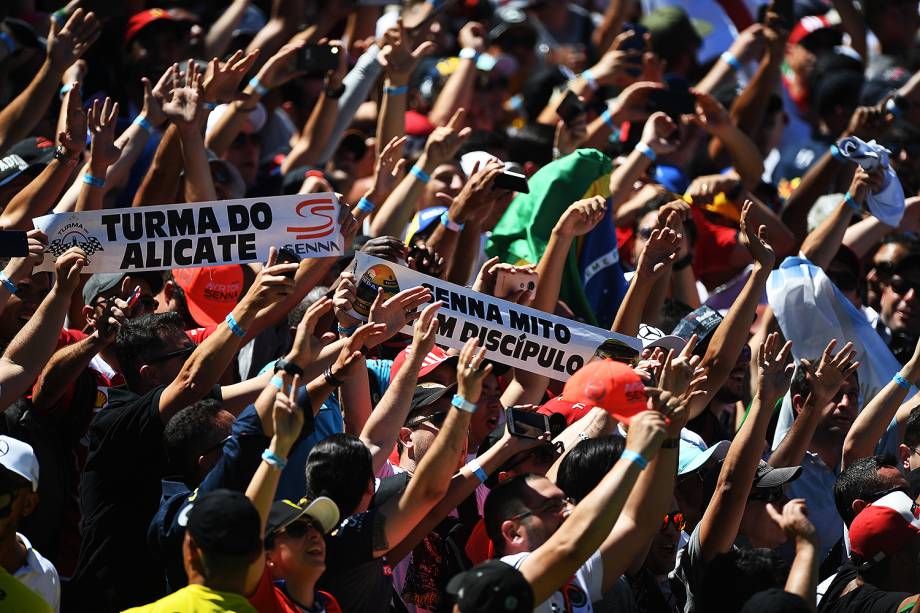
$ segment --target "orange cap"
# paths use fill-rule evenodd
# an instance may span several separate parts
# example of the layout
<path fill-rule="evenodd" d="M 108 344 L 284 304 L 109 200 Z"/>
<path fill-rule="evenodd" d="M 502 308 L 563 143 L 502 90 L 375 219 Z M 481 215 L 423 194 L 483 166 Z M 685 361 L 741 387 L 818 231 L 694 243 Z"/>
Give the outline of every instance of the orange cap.
<path fill-rule="evenodd" d="M 599 407 L 606 411 L 621 422 L 628 424 L 631 417 L 647 409 L 646 395 L 643 382 L 637 373 L 628 365 L 609 359 L 604 359 L 591 362 L 575 373 L 567 382 L 563 391 L 562 398 L 570 402 Z"/>
<path fill-rule="evenodd" d="M 243 290 L 243 271 L 239 264 L 207 267 L 175 269 L 171 272 L 176 282 L 184 291 L 190 315 L 198 325 L 206 327 L 219 324 L 239 301 Z"/>

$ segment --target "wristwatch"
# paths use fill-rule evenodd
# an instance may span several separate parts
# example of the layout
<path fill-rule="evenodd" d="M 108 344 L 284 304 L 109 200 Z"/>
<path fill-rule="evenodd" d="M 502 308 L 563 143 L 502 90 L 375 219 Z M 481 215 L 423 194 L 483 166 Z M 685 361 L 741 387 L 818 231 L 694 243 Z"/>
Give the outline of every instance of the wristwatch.
<path fill-rule="evenodd" d="M 73 163 L 77 161 L 77 156 L 70 153 L 70 151 L 61 145 L 58 145 L 55 149 L 52 158 L 60 162 Z"/>
<path fill-rule="evenodd" d="M 338 99 L 345 93 L 346 87 L 344 83 L 341 83 L 339 87 L 335 89 L 330 89 L 328 85 L 324 85 L 324 92 L 327 98 L 335 100 Z"/>
<path fill-rule="evenodd" d="M 276 373 L 281 370 L 292 376 L 297 375 L 303 376 L 304 370 L 292 362 L 286 360 L 282 358 L 276 361 L 274 367 L 274 372 Z"/>

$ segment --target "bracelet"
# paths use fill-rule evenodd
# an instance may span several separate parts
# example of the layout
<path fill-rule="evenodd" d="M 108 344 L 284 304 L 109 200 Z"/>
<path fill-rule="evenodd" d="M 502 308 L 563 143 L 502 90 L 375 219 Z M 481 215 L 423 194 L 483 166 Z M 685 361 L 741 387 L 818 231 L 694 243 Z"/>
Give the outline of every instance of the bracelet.
<path fill-rule="evenodd" d="M 139 114 L 133 121 L 132 123 L 140 127 L 149 134 L 152 132 L 152 126 L 145 116 Z"/>
<path fill-rule="evenodd" d="M 451 401 L 451 405 L 456 408 L 460 410 L 471 414 L 475 413 L 477 409 L 477 405 L 468 401 L 464 398 L 458 394 L 454 394 L 454 395 Z"/>
<path fill-rule="evenodd" d="M 84 183 L 90 185 L 94 187 L 103 188 L 105 185 L 105 179 L 98 178 L 93 176 L 87 172 L 83 174 L 83 178 L 82 179 Z"/>
<path fill-rule="evenodd" d="M 610 108 L 609 107 L 603 111 L 600 117 L 609 128 L 614 132 L 619 132 L 618 126 L 613 122 L 612 115 Z"/>
<path fill-rule="evenodd" d="M 390 96 L 397 96 L 405 94 L 408 92 L 408 85 L 403 85 L 401 86 L 389 86 L 385 87 L 385 93 Z"/>
<path fill-rule="evenodd" d="M 586 81 L 589 87 L 593 91 L 597 91 L 599 88 L 599 84 L 596 79 L 592 72 L 589 69 L 582 72 L 580 76 Z"/>
<path fill-rule="evenodd" d="M 73 88 L 74 82 L 64 84 L 59 91 L 59 99 L 63 99 L 68 92 Z"/>
<path fill-rule="evenodd" d="M 897 385 L 905 389 L 910 390 L 911 386 L 910 382 L 906 379 L 899 373 L 895 373 L 892 379 Z"/>
<path fill-rule="evenodd" d="M 51 14 L 51 19 L 57 23 L 60 28 L 62 28 L 66 25 L 67 19 L 67 12 L 66 8 L 61 8 Z"/>
<path fill-rule="evenodd" d="M 690 266 L 692 262 L 693 257 L 691 253 L 688 254 L 674 262 L 672 266 L 672 270 L 682 270 Z"/>
<path fill-rule="evenodd" d="M 427 184 L 430 180 L 430 175 L 417 165 L 413 165 L 410 169 L 410 173 L 423 183 Z"/>
<path fill-rule="evenodd" d="M 458 55 L 459 59 L 466 59 L 473 60 L 475 63 L 481 55 L 481 53 L 470 47 L 466 47 L 461 49 Z"/>
<path fill-rule="evenodd" d="M 6 47 L 9 55 L 14 55 L 16 46 L 15 42 L 9 34 L 5 32 L 0 32 L 0 39 Z"/>
<path fill-rule="evenodd" d="M 652 161 L 650 162 L 656 163 L 657 155 L 651 147 L 647 144 L 640 141 L 635 145 L 634 149 L 644 155 Z"/>
<path fill-rule="evenodd" d="M 0 272 L 0 283 L 2 283 L 3 287 L 7 289 L 11 294 L 16 294 L 18 289 L 17 285 L 10 280 L 4 272 Z"/>
<path fill-rule="evenodd" d="M 484 483 L 488 480 L 488 475 L 475 458 L 469 461 L 465 466 L 479 479 L 480 483 Z"/>
<path fill-rule="evenodd" d="M 283 381 L 280 377 L 276 376 L 273 376 L 270 381 L 270 384 L 274 386 L 279 390 L 283 390 L 284 385 Z"/>
<path fill-rule="evenodd" d="M 680 439 L 679 437 L 674 437 L 676 438 L 667 439 L 662 443 L 661 448 L 666 449 L 673 449 L 679 447 Z"/>
<path fill-rule="evenodd" d="M 829 150 L 833 158 L 834 158 L 840 161 L 847 161 L 847 159 L 842 153 L 839 148 L 836 144 L 832 144 L 829 146 Z"/>
<path fill-rule="evenodd" d="M 345 382 L 335 377 L 332 373 L 331 367 L 327 367 L 323 374 L 325 382 L 329 385 L 334 388 L 340 387 Z"/>
<path fill-rule="evenodd" d="M 265 449 L 261 456 L 262 460 L 271 466 L 278 469 L 279 471 L 283 471 L 287 464 L 287 460 L 270 451 L 269 449 Z"/>
<path fill-rule="evenodd" d="M 340 336 L 344 336 L 349 337 L 357 330 L 358 326 L 344 327 L 340 324 L 338 324 L 337 328 Z"/>
<path fill-rule="evenodd" d="M 742 64 L 736 56 L 728 51 L 726 51 L 721 54 L 720 58 L 727 64 L 736 72 L 740 72 L 743 68 Z"/>
<path fill-rule="evenodd" d="M 848 190 L 844 196 L 844 202 L 853 210 L 858 213 L 862 211 L 862 206 L 852 196 Z"/>
<path fill-rule="evenodd" d="M 248 85 L 254 89 L 260 96 L 265 96 L 270 90 L 261 83 L 256 75 L 249 80 Z"/>
<path fill-rule="evenodd" d="M 355 209 L 357 212 L 369 214 L 375 210 L 375 204 L 365 197 L 362 197 L 358 202 Z"/>
<path fill-rule="evenodd" d="M 449 219 L 448 215 L 448 211 L 444 211 L 440 217 L 440 223 L 449 230 L 459 232 L 463 230 L 465 224 L 454 222 Z"/>
<path fill-rule="evenodd" d="M 283 358 L 279 358 L 274 365 L 274 372 L 276 373 L 280 370 L 282 370 L 289 375 L 293 376 L 297 375 L 302 376 L 304 375 L 304 370 L 296 364 Z"/>
<path fill-rule="evenodd" d="M 77 157 L 70 154 L 69 150 L 62 146 L 63 145 L 58 145 L 52 155 L 52 159 L 56 160 L 63 163 L 74 164 L 77 162 Z"/>
<path fill-rule="evenodd" d="M 629 449 L 625 449 L 621 454 L 620 458 L 631 462 L 637 465 L 640 470 L 644 470 L 648 464 L 648 460 L 638 453 Z"/>
<path fill-rule="evenodd" d="M 242 337 L 246 336 L 246 332 L 238 323 L 231 312 L 225 317 L 225 321 L 233 334 L 238 337 Z"/>
<path fill-rule="evenodd" d="M 218 104 L 219 103 L 213 102 L 204 102 L 203 105 L 206 110 L 211 111 L 212 111 L 217 108 Z"/>

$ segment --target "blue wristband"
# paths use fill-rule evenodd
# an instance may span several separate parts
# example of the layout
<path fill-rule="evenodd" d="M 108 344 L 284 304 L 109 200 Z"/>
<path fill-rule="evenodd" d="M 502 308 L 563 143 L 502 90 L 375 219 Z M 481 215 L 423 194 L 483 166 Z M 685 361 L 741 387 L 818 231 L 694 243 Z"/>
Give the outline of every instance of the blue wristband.
<path fill-rule="evenodd" d="M 269 382 L 279 390 L 283 390 L 284 385 L 283 381 L 280 377 L 276 376 L 273 376 Z"/>
<path fill-rule="evenodd" d="M 238 337 L 243 337 L 246 335 L 246 331 L 242 328 L 240 326 L 233 316 L 232 312 L 227 314 L 225 321 L 233 334 Z"/>
<path fill-rule="evenodd" d="M 17 285 L 10 280 L 4 273 L 0 272 L 0 283 L 2 283 L 3 287 L 7 289 L 11 294 L 16 294 L 18 289 Z"/>
<path fill-rule="evenodd" d="M 844 196 L 844 200 L 848 206 L 858 213 L 862 211 L 862 206 L 858 203 L 848 191 Z"/>
<path fill-rule="evenodd" d="M 204 102 L 203 105 L 206 110 L 211 111 L 212 111 L 217 108 L 218 104 L 214 102 Z"/>
<path fill-rule="evenodd" d="M 895 373 L 892 379 L 897 385 L 905 389 L 910 390 L 911 386 L 910 382 L 905 379 L 900 373 Z"/>
<path fill-rule="evenodd" d="M 409 172 L 419 180 L 423 183 L 427 184 L 430 180 L 430 175 L 417 165 L 413 165 Z"/>
<path fill-rule="evenodd" d="M 625 449 L 621 454 L 620 458 L 635 463 L 642 471 L 646 468 L 648 464 L 648 460 L 636 452 L 628 449 Z"/>
<path fill-rule="evenodd" d="M 450 220 L 448 216 L 448 211 L 444 211 L 440 218 L 440 223 L 449 230 L 459 232 L 463 230 L 465 224 L 458 223 Z"/>
<path fill-rule="evenodd" d="M 590 70 L 585 70 L 580 75 L 587 83 L 590 88 L 595 91 L 599 88 L 599 84 L 593 74 Z"/>
<path fill-rule="evenodd" d="M 480 481 L 480 483 L 484 483 L 488 480 L 488 475 L 481 466 L 475 458 L 466 464 L 466 466 Z"/>
<path fill-rule="evenodd" d="M 249 80 L 248 85 L 254 89 L 260 96 L 264 96 L 271 90 L 263 85 L 262 85 L 258 77 L 254 77 Z"/>
<path fill-rule="evenodd" d="M 362 197 L 358 202 L 356 206 L 356 211 L 364 213 L 371 213 L 375 209 L 375 205 L 369 200 L 365 197 Z"/>
<path fill-rule="evenodd" d="M 95 177 L 88 173 L 84 173 L 82 179 L 84 183 L 95 187 L 102 188 L 105 186 L 105 180 Z"/>
<path fill-rule="evenodd" d="M 337 327 L 338 332 L 340 336 L 344 336 L 349 337 L 357 330 L 358 326 L 344 327 L 339 324 Z"/>
<path fill-rule="evenodd" d="M 640 141 L 635 145 L 634 149 L 649 158 L 652 162 L 656 162 L 657 156 L 653 149 L 648 145 Z"/>
<path fill-rule="evenodd" d="M 727 64 L 736 72 L 740 72 L 743 68 L 743 66 L 736 56 L 729 51 L 725 51 L 720 56 L 723 61 Z"/>
<path fill-rule="evenodd" d="M 451 405 L 459 410 L 472 414 L 476 412 L 477 408 L 477 405 L 473 403 L 466 400 L 465 398 L 458 394 L 454 394 L 451 401 Z"/>
<path fill-rule="evenodd" d="M 0 39 L 6 47 L 9 55 L 12 55 L 15 51 L 16 46 L 15 42 L 9 34 L 5 32 L 0 32 Z"/>
<path fill-rule="evenodd" d="M 832 157 L 840 161 L 847 161 L 847 159 L 841 152 L 839 148 L 836 144 L 831 144 L 829 148 L 830 154 L 831 152 Z"/>
<path fill-rule="evenodd" d="M 387 95 L 392 96 L 397 96 L 405 94 L 408 92 L 408 85 L 404 85 L 400 86 L 389 86 L 385 87 L 385 91 Z"/>
<path fill-rule="evenodd" d="M 140 127 L 149 134 L 152 132 L 153 128 L 147 118 L 142 115 L 138 115 L 133 121 L 132 123 Z"/>
<path fill-rule="evenodd" d="M 279 470 L 284 470 L 287 464 L 287 460 L 275 454 L 268 449 L 265 449 L 261 457 L 265 462 Z"/>

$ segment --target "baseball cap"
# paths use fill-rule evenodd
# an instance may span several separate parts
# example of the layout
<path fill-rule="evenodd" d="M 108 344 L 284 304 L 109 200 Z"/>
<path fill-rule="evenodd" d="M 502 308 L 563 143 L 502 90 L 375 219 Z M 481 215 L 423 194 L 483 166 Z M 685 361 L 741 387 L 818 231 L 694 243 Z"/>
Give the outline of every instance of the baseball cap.
<path fill-rule="evenodd" d="M 429 382 L 424 382 L 416 385 L 410 405 L 410 409 L 405 422 L 406 427 L 414 428 L 434 415 L 432 411 L 426 409 L 432 405 L 448 393 L 453 391 L 456 387 L 455 383 L 445 386 L 437 383 Z"/>
<path fill-rule="evenodd" d="M 501 43 L 500 39 L 507 33 L 516 30 L 513 36 L 508 40 L 523 45 L 529 43 L 530 47 L 537 43 L 537 30 L 525 11 L 515 6 L 502 6 L 496 10 L 493 17 L 489 34 L 489 39 Z"/>
<path fill-rule="evenodd" d="M 244 278 L 241 266 L 237 264 L 193 268 L 173 269 L 172 273 L 174 280 L 184 291 L 190 315 L 199 326 L 208 326 L 219 324 L 238 302 L 243 292 Z"/>
<path fill-rule="evenodd" d="M 127 44 L 143 29 L 153 22 L 163 20 L 172 21 L 174 22 L 178 20 L 167 10 L 162 8 L 153 8 L 135 14 L 129 18 L 124 38 L 124 43 Z"/>
<path fill-rule="evenodd" d="M 0 466 L 22 477 L 31 483 L 33 492 L 37 491 L 39 478 L 39 464 L 31 445 L 17 439 L 4 435 L 0 435 Z"/>
<path fill-rule="evenodd" d="M 468 571 L 456 575 L 447 583 L 446 592 L 454 597 L 461 613 L 481 613 L 522 612 L 534 610 L 534 597 L 532 588 L 519 570 L 507 563 L 496 560 L 490 560 L 474 567 Z"/>
<path fill-rule="evenodd" d="M 716 310 L 704 304 L 684 317 L 675 327 L 672 334 L 688 341 L 695 333 L 698 337 L 698 343 L 693 353 L 700 354 L 708 346 L 708 342 L 712 333 L 718 326 L 724 318 Z"/>
<path fill-rule="evenodd" d="M 691 473 L 701 468 L 707 467 L 722 461 L 725 457 L 730 445 L 729 441 L 721 441 L 707 448 L 704 444 L 700 445 L 681 437 L 679 443 L 678 475 L 682 475 Z"/>
<path fill-rule="evenodd" d="M 764 461 L 760 459 L 756 472 L 752 487 L 757 488 L 771 488 L 781 486 L 798 478 L 803 470 L 801 466 L 774 468 Z"/>
<path fill-rule="evenodd" d="M 560 395 L 547 401 L 537 409 L 538 413 L 549 416 L 556 414 L 562 415 L 566 421 L 566 425 L 570 425 L 582 418 L 595 406 L 578 402 L 572 402 L 567 400 Z"/>
<path fill-rule="evenodd" d="M 7 184 L 26 171 L 37 173 L 44 169 L 50 162 L 53 157 L 55 146 L 51 141 L 42 137 L 29 137 L 15 144 L 0 160 L 0 186 Z"/>
<path fill-rule="evenodd" d="M 793 28 L 789 36 L 788 42 L 790 45 L 801 44 L 813 34 L 818 33 L 817 36 L 826 37 L 831 46 L 841 44 L 843 37 L 842 32 L 834 26 L 826 16 L 822 16 L 810 15 L 802 18 Z"/>
<path fill-rule="evenodd" d="M 631 417 L 647 408 L 646 396 L 643 383 L 639 375 L 628 365 L 609 359 L 604 359 L 591 362 L 576 372 L 565 384 L 562 397 L 569 401 L 602 408 L 621 422 L 628 424 Z"/>
<path fill-rule="evenodd" d="M 676 335 L 668 335 L 658 328 L 644 324 L 640 324 L 639 331 L 637 336 L 643 343 L 643 348 L 652 348 L 659 347 L 667 351 L 672 349 L 676 352 L 682 351 L 689 340 Z"/>
<path fill-rule="evenodd" d="M 742 613 L 807 613 L 811 610 L 805 600 L 799 595 L 787 592 L 780 588 L 773 588 L 756 593 L 746 602 L 741 610 Z"/>
<path fill-rule="evenodd" d="M 920 535 L 920 511 L 908 495 L 900 491 L 895 491 L 872 503 L 857 514 L 850 526 L 849 533 L 852 555 L 859 569 L 865 569 L 881 561 L 887 556 L 898 552 L 912 539 Z"/>
<path fill-rule="evenodd" d="M 127 276 L 143 279 L 147 282 L 150 287 L 153 294 L 159 293 L 164 284 L 164 280 L 160 271 L 133 271 L 129 273 L 124 272 L 108 273 L 95 273 L 90 276 L 83 288 L 82 294 L 85 305 L 91 305 L 95 299 L 101 294 L 111 289 L 117 285 Z"/>
<path fill-rule="evenodd" d="M 180 513 L 178 523 L 186 527 L 195 544 L 207 554 L 230 555 L 241 555 L 254 554 L 261 549 L 260 522 L 259 514 L 248 498 L 240 492 L 227 489 L 217 489 L 197 497 L 187 509 Z"/>
<path fill-rule="evenodd" d="M 324 533 L 330 532 L 338 523 L 340 515 L 337 505 L 329 497 L 321 496 L 311 501 L 305 498 L 298 503 L 285 499 L 276 501 L 272 504 L 267 521 L 265 534 L 266 538 L 304 516 L 308 516 L 317 521 Z"/>
<path fill-rule="evenodd" d="M 660 7 L 644 15 L 640 21 L 641 25 L 647 28 L 651 34 L 653 47 L 656 52 L 665 57 L 672 57 L 678 54 L 688 52 L 691 46 L 701 45 L 703 39 L 713 31 L 713 25 L 700 20 L 690 18 L 685 10 L 679 6 L 673 5 Z"/>
<path fill-rule="evenodd" d="M 460 356 L 447 354 L 441 347 L 435 345 L 423 360 L 422 365 L 418 374 L 419 379 L 429 374 L 442 364 L 449 361 L 451 366 L 455 366 Z M 390 376 L 391 381 L 395 378 L 396 374 L 405 362 L 411 349 L 411 345 L 395 356 L 391 367 Z"/>
<path fill-rule="evenodd" d="M 253 132 L 260 132 L 265 125 L 268 117 L 266 108 L 261 102 L 257 102 L 255 108 L 248 115 L 246 120 Z M 220 104 L 212 110 L 208 116 L 206 128 L 206 134 L 210 134 L 221 118 L 230 107 L 226 104 Z"/>

